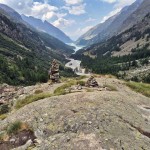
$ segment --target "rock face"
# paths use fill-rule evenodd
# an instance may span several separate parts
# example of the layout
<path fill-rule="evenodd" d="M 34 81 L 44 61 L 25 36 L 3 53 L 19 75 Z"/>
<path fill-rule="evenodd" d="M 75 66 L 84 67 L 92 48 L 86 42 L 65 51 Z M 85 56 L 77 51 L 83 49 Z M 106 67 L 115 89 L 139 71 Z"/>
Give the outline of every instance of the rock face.
<path fill-rule="evenodd" d="M 54 59 L 52 62 L 50 72 L 50 79 L 51 79 L 53 83 L 59 82 L 59 77 L 60 79 L 59 72 L 59 63 Z"/>
<path fill-rule="evenodd" d="M 6 84 L 2 84 L 1 86 L 0 84 L 0 106 L 2 104 L 6 104 L 10 102 L 13 98 L 17 97 L 17 96 L 22 94 L 22 87 L 20 87 L 10 86 Z"/>
<path fill-rule="evenodd" d="M 87 87 L 98 87 L 99 85 L 95 78 L 93 77 L 95 76 L 91 76 L 88 80 L 86 84 Z"/>
<path fill-rule="evenodd" d="M 20 109 L 9 114 L 9 116 L 4 120 L 0 122 L 0 131 L 10 123 L 19 120 L 28 123 L 32 128 L 37 138 L 38 143 L 36 144 L 34 149 L 39 150 L 105 150 L 145 150 L 149 150 L 150 144 L 150 113 L 149 109 L 150 105 L 150 99 L 140 94 L 133 91 L 126 86 L 123 81 L 118 80 L 113 78 L 105 78 L 101 77 L 96 79 L 98 83 L 111 85 L 117 88 L 117 91 L 99 91 L 89 92 L 73 93 L 65 95 L 52 97 L 37 101 L 25 106 Z"/>

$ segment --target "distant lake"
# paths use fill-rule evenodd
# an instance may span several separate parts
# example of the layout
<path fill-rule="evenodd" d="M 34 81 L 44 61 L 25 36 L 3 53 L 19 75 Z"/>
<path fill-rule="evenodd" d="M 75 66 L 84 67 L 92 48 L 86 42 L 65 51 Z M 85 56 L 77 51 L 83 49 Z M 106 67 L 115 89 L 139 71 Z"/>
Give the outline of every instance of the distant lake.
<path fill-rule="evenodd" d="M 78 52 L 78 50 L 83 48 L 85 46 L 80 46 L 73 43 L 65 43 L 71 46 L 74 46 L 76 48 L 74 49 L 76 53 L 77 50 Z"/>

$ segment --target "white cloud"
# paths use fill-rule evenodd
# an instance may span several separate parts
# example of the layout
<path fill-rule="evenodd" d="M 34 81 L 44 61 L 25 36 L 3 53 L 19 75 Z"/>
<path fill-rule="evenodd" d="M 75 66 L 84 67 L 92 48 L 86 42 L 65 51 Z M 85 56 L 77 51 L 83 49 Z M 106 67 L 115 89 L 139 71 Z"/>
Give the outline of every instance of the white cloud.
<path fill-rule="evenodd" d="M 97 20 L 98 19 L 90 18 L 92 17 L 88 18 L 88 19 L 84 21 L 88 23 L 89 22 L 93 22 Z"/>
<path fill-rule="evenodd" d="M 63 0 L 67 3 L 65 4 L 71 5 L 75 5 L 80 4 L 84 1 L 82 0 Z"/>
<path fill-rule="evenodd" d="M 61 15 L 61 17 L 67 15 L 62 13 L 62 14 L 58 12 L 60 10 L 55 6 L 53 6 L 47 3 L 46 0 L 45 1 L 44 3 L 40 2 L 35 2 L 32 0 L 23 0 L 25 1 L 21 0 L 0 0 L 0 3 L 3 3 L 13 8 L 18 12 L 21 14 L 24 14 L 28 16 L 32 16 L 36 18 L 43 19 L 41 20 L 46 20 L 47 18 L 47 20 L 51 19 L 55 17 L 55 18 L 59 18 Z"/>
<path fill-rule="evenodd" d="M 63 7 L 64 9 L 68 10 L 69 14 L 77 15 L 81 15 L 86 13 L 85 8 L 86 4 L 84 4 L 86 3 L 74 6 L 67 6 Z"/>
<path fill-rule="evenodd" d="M 94 26 L 86 26 L 88 27 L 80 28 L 74 33 L 80 34 L 78 35 L 82 35 L 92 28 Z"/>
<path fill-rule="evenodd" d="M 118 0 L 100 0 L 108 3 L 113 3 L 117 1 Z"/>
<path fill-rule="evenodd" d="M 116 10 L 110 12 L 109 14 L 104 17 L 103 18 L 101 22 L 102 23 L 106 21 L 106 20 L 120 12 L 121 9 L 119 7 L 118 9 L 114 9 Z"/>
<path fill-rule="evenodd" d="M 115 15 L 120 12 L 122 8 L 128 5 L 130 5 L 134 2 L 136 1 L 134 0 L 101 0 L 109 3 L 114 3 L 115 2 L 114 6 L 114 10 L 109 13 L 109 14 L 104 17 L 103 18 L 101 22 L 102 24 L 104 22 L 109 18 Z"/>
<path fill-rule="evenodd" d="M 52 23 L 53 25 L 62 29 L 72 25 L 76 23 L 75 22 L 74 20 L 69 20 L 62 18 L 60 18 L 58 19 Z"/>

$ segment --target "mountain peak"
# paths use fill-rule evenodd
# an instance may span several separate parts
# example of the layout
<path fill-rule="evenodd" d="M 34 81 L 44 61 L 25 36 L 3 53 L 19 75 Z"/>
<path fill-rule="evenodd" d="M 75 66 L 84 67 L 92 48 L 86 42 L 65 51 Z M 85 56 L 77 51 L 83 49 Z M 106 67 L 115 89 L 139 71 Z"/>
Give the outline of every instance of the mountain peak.
<path fill-rule="evenodd" d="M 1 4 L 0 2 L 0 11 L 2 11 L 2 13 L 3 13 L 9 17 L 10 15 L 12 20 L 13 19 L 16 21 L 21 21 L 22 19 L 20 14 L 15 11 L 15 10 L 4 4 Z"/>
<path fill-rule="evenodd" d="M 32 16 L 33 17 L 29 16 L 30 17 L 23 15 L 22 16 L 23 20 L 27 22 L 29 24 L 37 29 L 45 32 L 52 36 L 53 36 L 58 39 L 65 43 L 72 43 L 72 40 L 62 31 L 56 27 L 52 25 L 52 24 L 45 20 L 46 21 L 42 21 L 41 19 L 36 18 Z"/>

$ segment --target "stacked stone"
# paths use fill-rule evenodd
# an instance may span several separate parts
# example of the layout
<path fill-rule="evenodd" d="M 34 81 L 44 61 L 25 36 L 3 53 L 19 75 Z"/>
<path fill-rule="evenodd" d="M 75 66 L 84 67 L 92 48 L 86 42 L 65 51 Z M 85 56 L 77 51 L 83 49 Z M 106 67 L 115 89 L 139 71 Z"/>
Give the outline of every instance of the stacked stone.
<path fill-rule="evenodd" d="M 98 83 L 94 77 L 95 76 L 91 76 L 88 80 L 86 84 L 87 87 L 99 87 L 99 84 Z"/>
<path fill-rule="evenodd" d="M 53 81 L 51 82 L 57 83 L 55 82 L 59 82 L 60 75 L 59 74 L 59 63 L 54 59 L 52 62 L 50 72 L 50 79 Z"/>

